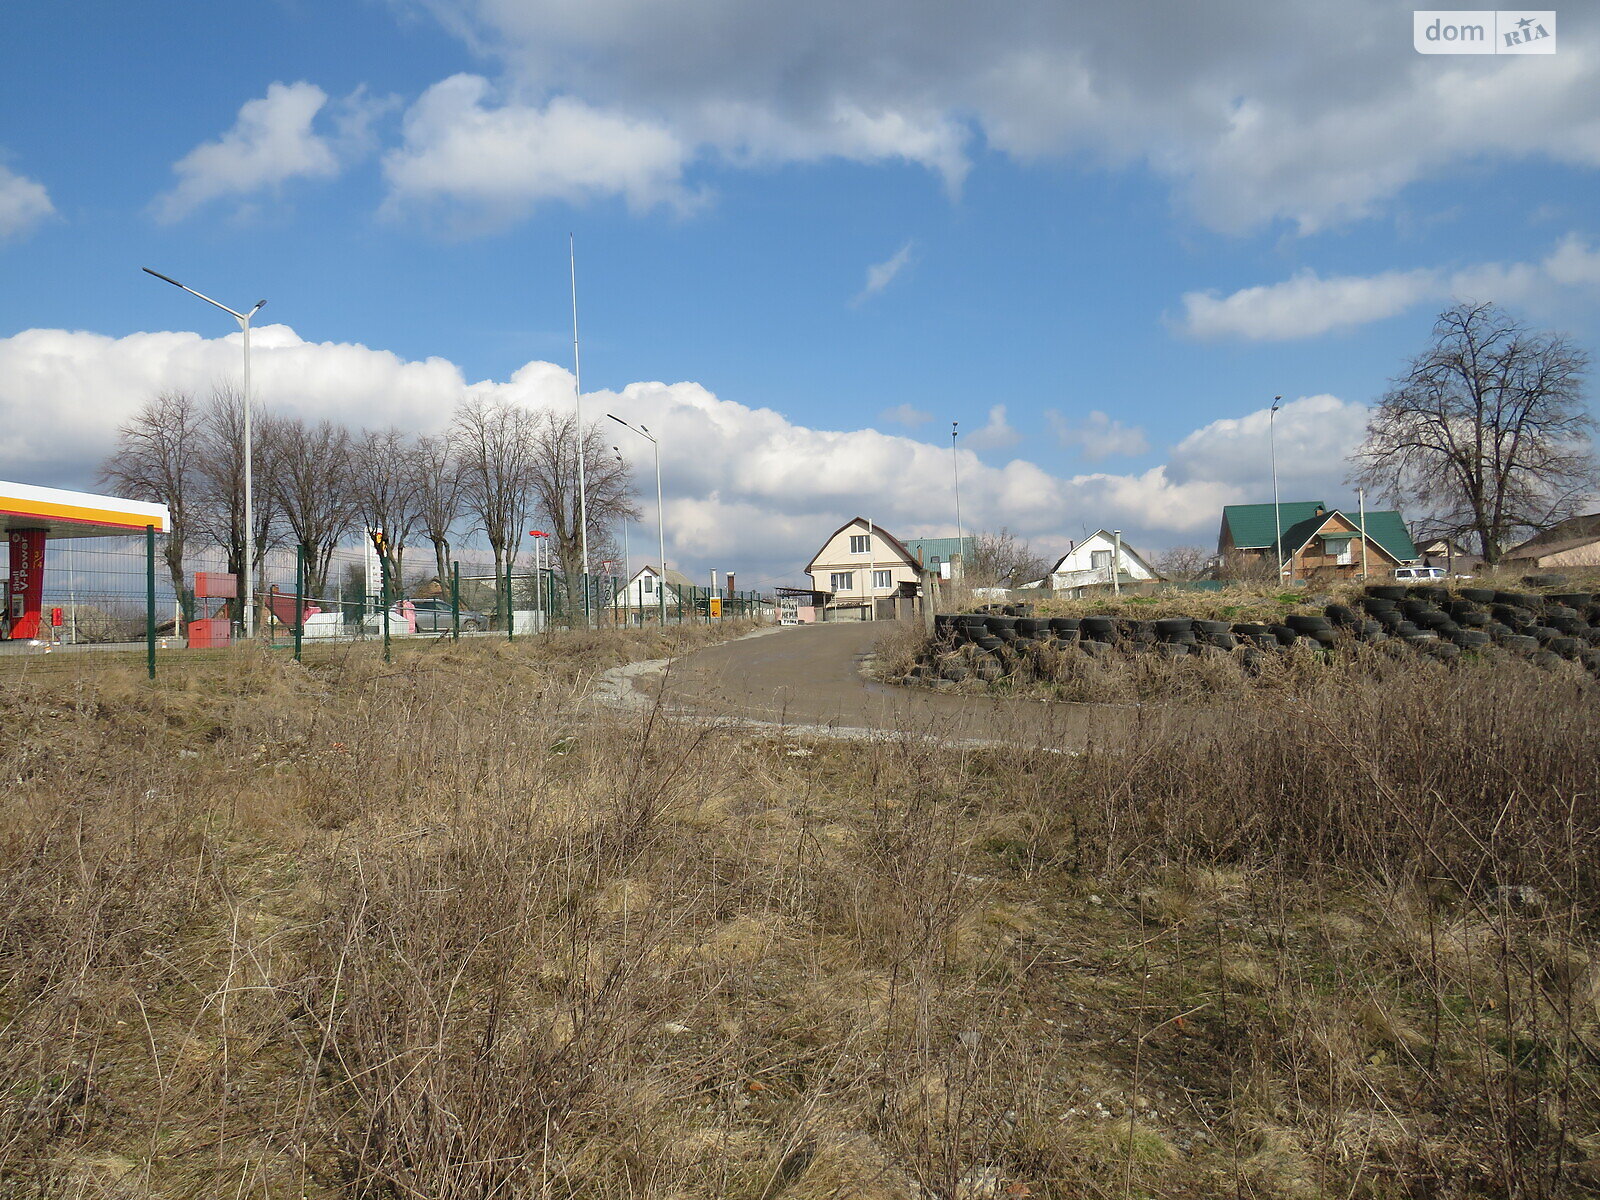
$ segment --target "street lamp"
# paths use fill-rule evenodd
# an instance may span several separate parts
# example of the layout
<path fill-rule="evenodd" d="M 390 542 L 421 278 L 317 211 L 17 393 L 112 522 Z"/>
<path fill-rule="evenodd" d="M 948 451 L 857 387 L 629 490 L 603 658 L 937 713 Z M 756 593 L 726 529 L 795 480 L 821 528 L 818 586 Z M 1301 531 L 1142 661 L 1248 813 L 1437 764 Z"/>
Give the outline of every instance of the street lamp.
<path fill-rule="evenodd" d="M 624 535 L 624 578 L 629 577 L 631 572 L 631 551 L 629 547 L 629 535 L 628 522 L 625 515 L 621 523 Z M 617 463 L 626 471 L 626 464 L 620 452 L 620 448 L 614 445 L 613 449 Z"/>
<path fill-rule="evenodd" d="M 963 574 L 966 568 L 965 554 L 959 494 L 959 473 L 958 454 L 956 445 L 958 434 L 958 422 L 952 420 L 952 462 L 954 485 L 955 509 L 958 532 L 956 554 L 960 556 Z M 952 584 L 955 580 L 954 571 L 952 567 Z"/>
<path fill-rule="evenodd" d="M 267 301 L 261 299 L 246 313 L 240 313 L 169 277 L 146 267 L 144 272 L 168 283 L 226 312 L 238 321 L 243 335 L 243 420 L 245 576 L 244 617 L 245 635 L 248 640 L 254 636 L 254 556 L 255 542 L 253 520 L 253 452 L 251 417 L 250 332 L 252 318 Z"/>
<path fill-rule="evenodd" d="M 661 572 L 657 585 L 660 622 L 664 630 L 666 620 L 666 611 L 664 586 L 666 581 L 666 565 L 664 543 L 664 530 L 659 440 L 642 425 L 636 426 L 608 412 L 608 418 L 649 440 L 654 447 L 658 505 L 658 537 Z"/>
<path fill-rule="evenodd" d="M 1276 467 L 1275 444 L 1275 417 L 1281 405 L 1282 397 L 1276 395 L 1269 416 L 1269 443 L 1274 495 L 1275 529 L 1274 555 L 1277 568 L 1277 584 L 1281 587 L 1283 580 L 1283 560 L 1281 510 Z"/>

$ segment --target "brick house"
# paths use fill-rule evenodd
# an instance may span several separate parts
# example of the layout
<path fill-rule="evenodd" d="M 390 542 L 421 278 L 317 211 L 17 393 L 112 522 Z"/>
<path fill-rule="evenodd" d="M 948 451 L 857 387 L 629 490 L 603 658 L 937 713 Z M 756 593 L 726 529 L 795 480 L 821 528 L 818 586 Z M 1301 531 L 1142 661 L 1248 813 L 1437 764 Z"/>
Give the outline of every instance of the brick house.
<path fill-rule="evenodd" d="M 1218 546 L 1219 560 L 1225 564 L 1265 564 L 1270 575 L 1273 560 L 1285 562 L 1287 578 L 1297 580 L 1390 576 L 1394 568 L 1415 561 L 1419 556 L 1400 514 L 1394 510 L 1370 511 L 1364 515 L 1328 508 L 1322 501 L 1299 501 L 1274 504 L 1234 505 L 1224 507 Z M 1281 521 L 1281 543 L 1277 532 Z"/>

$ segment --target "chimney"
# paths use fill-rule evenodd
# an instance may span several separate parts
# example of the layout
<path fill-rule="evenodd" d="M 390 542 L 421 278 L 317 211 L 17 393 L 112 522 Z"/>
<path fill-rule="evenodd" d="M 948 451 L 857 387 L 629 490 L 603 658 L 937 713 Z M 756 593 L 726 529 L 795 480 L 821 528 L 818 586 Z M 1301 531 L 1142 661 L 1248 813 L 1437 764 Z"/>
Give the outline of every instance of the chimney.
<path fill-rule="evenodd" d="M 730 600 L 734 598 L 735 592 L 735 573 L 730 571 L 726 574 L 727 582 L 727 593 Z"/>

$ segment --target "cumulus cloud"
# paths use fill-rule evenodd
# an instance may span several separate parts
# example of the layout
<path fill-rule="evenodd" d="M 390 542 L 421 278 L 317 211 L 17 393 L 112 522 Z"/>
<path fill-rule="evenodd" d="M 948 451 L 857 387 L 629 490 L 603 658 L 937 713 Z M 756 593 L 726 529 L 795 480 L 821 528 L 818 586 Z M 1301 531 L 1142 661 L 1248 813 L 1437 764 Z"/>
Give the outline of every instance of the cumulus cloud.
<path fill-rule="evenodd" d="M 1280 492 L 1285 499 L 1329 499 L 1345 493 L 1346 460 L 1364 438 L 1369 409 L 1364 405 L 1326 394 L 1295 398 L 1279 407 L 1274 430 L 1270 403 L 1244 416 L 1218 420 L 1188 434 L 1170 452 L 1165 478 L 1178 485 L 1198 483 L 1228 487 L 1259 497 L 1270 497 L 1272 449 L 1275 440 Z"/>
<path fill-rule="evenodd" d="M 0 242 L 26 234 L 56 212 L 44 186 L 36 181 L 11 171 L 0 164 Z"/>
<path fill-rule="evenodd" d="M 515 218 L 540 201 L 557 200 L 575 203 L 619 194 L 636 211 L 663 205 L 685 210 L 694 201 L 681 179 L 692 150 L 661 124 L 592 106 L 571 97 L 557 97 L 541 105 L 499 100 L 487 78 L 461 73 L 431 86 L 404 116 L 404 144 L 386 156 L 383 167 L 392 191 L 387 207 L 391 213 L 414 201 L 455 200 L 496 223 Z"/>
<path fill-rule="evenodd" d="M 1099 410 L 1092 410 L 1081 423 L 1073 424 L 1056 410 L 1047 410 L 1046 417 L 1061 444 L 1069 448 L 1076 448 L 1085 460 L 1096 461 L 1111 457 L 1129 457 L 1148 452 L 1149 444 L 1142 427 L 1126 426 Z"/>
<path fill-rule="evenodd" d="M 902 425 L 911 428 L 917 428 L 932 419 L 931 414 L 916 407 L 908 402 L 904 402 L 894 407 L 880 412 L 879 419 L 884 422 Z"/>
<path fill-rule="evenodd" d="M 824 535 L 853 515 L 866 515 L 904 537 L 949 535 L 955 527 L 950 444 L 870 429 L 826 430 L 798 424 L 778 412 L 719 397 L 697 383 L 641 382 L 586 397 L 586 408 L 647 424 L 661 439 L 669 561 L 690 571 L 735 569 L 749 584 L 795 578 Z M 116 428 L 161 389 L 184 388 L 204 394 L 216 383 L 238 379 L 240 335 L 206 338 L 190 332 L 144 332 L 117 338 L 80 331 L 35 328 L 0 340 L 0 449 L 12 477 L 26 483 L 94 489 L 98 464 L 115 448 Z M 1140 550 L 1197 538 L 1215 525 L 1221 504 L 1268 496 L 1264 412 L 1232 422 L 1216 422 L 1183 438 L 1167 463 L 1131 474 L 1095 472 L 1063 477 L 1021 457 L 990 462 L 964 438 L 958 454 L 964 520 L 969 529 L 1008 527 L 1031 539 L 1042 552 L 1058 552 L 1087 529 L 1120 527 Z M 361 425 L 390 424 L 417 432 L 439 432 L 461 398 L 473 396 L 565 411 L 572 402 L 572 376 L 554 363 L 531 361 L 505 380 L 470 381 L 446 359 L 411 361 L 361 345 L 306 342 L 285 325 L 268 325 L 254 331 L 252 367 L 258 403 L 264 408 Z M 1279 413 L 1279 461 L 1286 492 L 1339 493 L 1331 474 L 1365 422 L 1361 406 L 1320 395 L 1296 400 Z M 646 467 L 642 490 L 647 523 L 653 523 L 653 492 Z M 990 427 L 1010 428 L 998 407 Z"/>
<path fill-rule="evenodd" d="M 977 450 L 1003 449 L 1017 444 L 1022 436 L 1008 421 L 1007 406 L 1002 404 L 990 408 L 986 424 L 977 430 L 964 435 L 966 444 Z"/>
<path fill-rule="evenodd" d="M 863 287 L 852 300 L 852 305 L 859 305 L 867 299 L 881 292 L 911 263 L 914 244 L 909 239 L 894 255 L 882 262 L 869 265 Z"/>
<path fill-rule="evenodd" d="M 1231 338 L 1261 341 L 1300 339 L 1396 316 L 1424 302 L 1446 302 L 1455 297 L 1517 304 L 1542 302 L 1556 289 L 1600 286 L 1600 254 L 1576 234 L 1567 236 L 1545 259 L 1534 263 L 1480 264 L 1452 272 L 1435 269 L 1389 271 L 1369 276 L 1321 276 L 1307 269 L 1282 282 L 1245 288 L 1222 297 L 1214 292 L 1187 292 L 1183 297 L 1184 314 L 1179 326 L 1189 336 L 1204 340 Z"/>
<path fill-rule="evenodd" d="M 1114 169 L 1141 165 L 1168 179 L 1200 221 L 1232 232 L 1279 220 L 1310 231 L 1370 216 L 1405 187 L 1468 161 L 1540 159 L 1590 168 L 1600 165 L 1600 109 L 1595 105 L 1596 34 L 1580 27 L 1563 28 L 1561 54 L 1533 61 L 1518 58 L 1418 56 L 1384 0 L 1357 0 L 1337 6 L 1306 0 L 1263 6 L 1242 0 L 1179 6 L 1161 0 L 1098 6 L 1027 0 L 996 7 L 951 0 L 824 0 L 802 5 L 750 5 L 742 0 L 705 0 L 688 21 L 676 7 L 645 0 L 430 0 L 429 9 L 530 95 L 562 95 L 657 123 L 700 156 L 736 163 L 813 161 L 825 157 L 918 163 L 958 188 L 978 144 L 1022 161 L 1061 156 Z"/>
<path fill-rule="evenodd" d="M 317 132 L 314 127 L 317 117 L 330 107 L 328 94 L 312 83 L 271 83 L 264 97 L 249 100 L 240 108 L 236 123 L 216 140 L 199 145 L 173 165 L 178 181 L 173 189 L 156 198 L 151 209 L 160 221 L 177 221 L 211 201 L 231 197 L 243 197 L 282 186 L 290 180 L 330 178 L 338 174 L 346 162 L 371 149 L 373 121 L 394 104 L 390 98 L 371 98 L 363 88 L 331 106 L 331 132 Z"/>

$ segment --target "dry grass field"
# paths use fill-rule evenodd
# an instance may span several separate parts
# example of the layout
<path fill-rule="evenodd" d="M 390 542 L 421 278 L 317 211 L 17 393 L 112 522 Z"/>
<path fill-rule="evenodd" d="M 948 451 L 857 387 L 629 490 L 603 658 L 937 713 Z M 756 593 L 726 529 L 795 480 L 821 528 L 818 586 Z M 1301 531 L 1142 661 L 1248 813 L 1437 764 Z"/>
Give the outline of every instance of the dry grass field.
<path fill-rule="evenodd" d="M 366 646 L 318 653 L 305 667 L 261 653 L 204 659 L 149 686 L 136 665 L 108 661 L 7 678 L 0 707 L 0 1198 L 728 1198 L 732 1200 L 978 1200 L 989 1197 L 1567 1197 L 1600 1191 L 1599 722 L 1593 691 L 1514 661 L 1495 665 L 1491 688 L 1461 672 L 1373 674 L 1333 668 L 1297 687 L 1230 697 L 1211 741 L 1179 740 L 1154 721 L 1088 753 L 956 748 L 915 737 L 833 744 L 594 708 L 585 693 L 603 666 L 664 651 L 659 637 L 609 634 L 544 642 L 405 646 L 391 667 Z"/>

